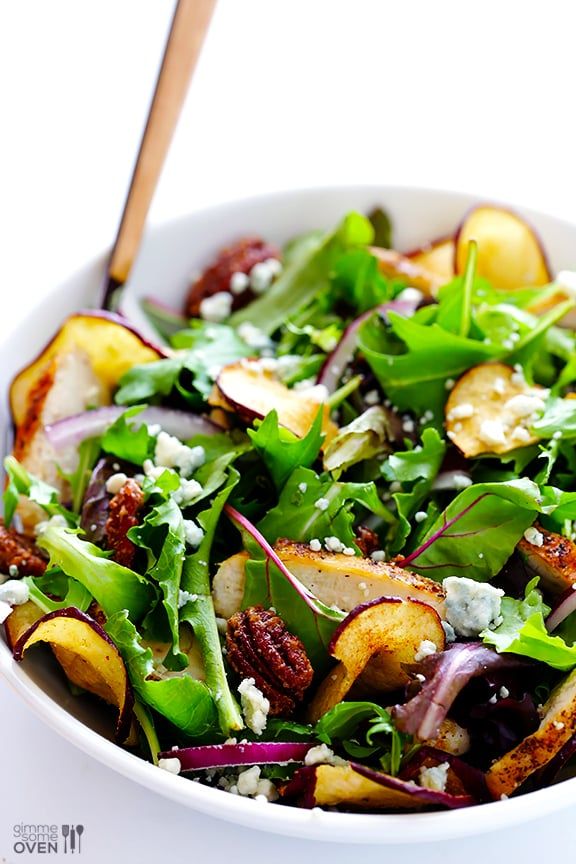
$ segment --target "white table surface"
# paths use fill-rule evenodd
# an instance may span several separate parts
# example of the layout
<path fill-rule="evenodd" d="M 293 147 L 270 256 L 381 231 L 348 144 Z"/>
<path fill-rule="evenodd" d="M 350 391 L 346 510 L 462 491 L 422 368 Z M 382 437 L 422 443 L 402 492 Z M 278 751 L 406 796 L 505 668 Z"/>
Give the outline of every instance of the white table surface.
<path fill-rule="evenodd" d="M 271 189 L 334 183 L 390 183 L 454 188 L 524 204 L 576 220 L 573 100 L 573 40 L 575 13 L 564 0 L 541 2 L 434 0 L 221 0 L 152 209 L 151 223 L 215 202 Z M 1 338 L 40 296 L 110 242 L 115 231 L 173 5 L 171 0 L 29 0 L 20 3 L 0 2 L 0 65 L 2 129 L 0 140 Z M 324 851 L 335 864 L 362 856 L 366 863 L 401 854 L 404 864 L 463 860 L 475 864 L 498 852 L 498 860 L 540 861 L 566 849 L 576 815 L 573 809 L 528 826 L 456 843 L 388 850 L 375 847 L 323 846 L 304 841 L 274 838 L 203 817 L 149 793 L 82 754 L 45 727 L 0 680 L 0 751 L 1 755 L 0 860 L 36 860 L 36 856 L 14 854 L 11 825 L 18 822 L 83 822 L 83 862 L 187 862 L 202 855 L 234 862 L 316 860 Z"/>

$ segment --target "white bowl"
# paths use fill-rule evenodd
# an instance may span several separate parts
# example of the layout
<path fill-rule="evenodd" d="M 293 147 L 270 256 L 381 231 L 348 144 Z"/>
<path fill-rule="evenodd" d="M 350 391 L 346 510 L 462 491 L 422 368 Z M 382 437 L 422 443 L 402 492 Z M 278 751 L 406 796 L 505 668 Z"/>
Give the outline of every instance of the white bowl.
<path fill-rule="evenodd" d="M 513 799 L 456 811 L 391 815 L 336 813 L 268 805 L 225 793 L 165 772 L 114 745 L 102 733 L 111 726 L 94 704 L 71 696 L 62 676 L 46 658 L 38 655 L 16 665 L 5 643 L 0 638 L 0 671 L 40 717 L 69 741 L 113 769 L 160 794 L 199 811 L 257 829 L 287 835 L 325 841 L 392 844 L 426 842 L 483 833 L 527 821 L 576 803 L 576 779 Z M 155 228 L 147 234 L 123 301 L 123 310 L 135 321 L 147 327 L 138 305 L 138 297 L 151 295 L 180 307 L 192 272 L 203 267 L 221 245 L 249 233 L 258 233 L 279 244 L 298 233 L 315 228 L 331 228 L 349 209 L 364 211 L 382 204 L 393 217 L 395 244 L 399 249 L 410 248 L 453 231 L 464 212 L 478 200 L 465 194 L 392 187 L 361 187 L 292 191 L 221 205 Z M 0 347 L 1 409 L 4 430 L 10 429 L 6 395 L 12 375 L 37 354 L 68 313 L 99 302 L 107 255 L 102 255 L 49 294 Z M 542 214 L 522 211 L 541 236 L 554 272 L 575 266 L 576 227 Z"/>

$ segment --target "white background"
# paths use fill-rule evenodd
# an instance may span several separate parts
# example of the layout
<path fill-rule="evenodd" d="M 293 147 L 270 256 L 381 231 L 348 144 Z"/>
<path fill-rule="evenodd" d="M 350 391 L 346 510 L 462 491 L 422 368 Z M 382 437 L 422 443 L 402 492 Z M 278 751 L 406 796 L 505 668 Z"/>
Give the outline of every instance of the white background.
<path fill-rule="evenodd" d="M 539 2 L 433 0 L 221 0 L 152 209 L 151 223 L 215 202 L 279 188 L 336 183 L 390 183 L 454 188 L 519 203 L 576 220 L 574 97 L 574 14 L 566 0 Z M 0 336 L 16 323 L 36 299 L 110 243 L 115 232 L 173 6 L 172 0 L 0 0 L 0 289 L 2 301 Z M 572 832 L 574 811 L 503 834 L 410 850 L 323 846 L 262 835 L 202 817 L 159 798 L 108 771 L 44 728 L 0 681 L 0 742 L 2 785 L 0 816 L 0 858 L 33 860 L 10 852 L 12 822 L 83 822 L 86 826 L 82 862 L 187 862 L 202 854 L 242 863 L 314 861 L 324 852 L 336 864 L 361 856 L 367 862 L 401 854 L 404 862 L 485 861 L 488 854 L 530 862 L 560 854 Z"/>

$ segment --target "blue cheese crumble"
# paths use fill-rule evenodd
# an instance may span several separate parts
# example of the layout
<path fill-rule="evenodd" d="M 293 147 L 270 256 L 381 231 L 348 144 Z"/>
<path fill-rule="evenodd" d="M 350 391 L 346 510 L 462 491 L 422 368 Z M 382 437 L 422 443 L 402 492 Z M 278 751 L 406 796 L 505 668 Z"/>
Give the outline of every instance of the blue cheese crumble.
<path fill-rule="evenodd" d="M 451 576 L 443 580 L 443 586 L 446 593 L 446 618 L 458 635 L 469 637 L 478 636 L 483 630 L 496 627 L 502 622 L 501 615 L 501 599 L 504 595 L 504 591 L 487 584 L 463 577 L 455 577 Z"/>

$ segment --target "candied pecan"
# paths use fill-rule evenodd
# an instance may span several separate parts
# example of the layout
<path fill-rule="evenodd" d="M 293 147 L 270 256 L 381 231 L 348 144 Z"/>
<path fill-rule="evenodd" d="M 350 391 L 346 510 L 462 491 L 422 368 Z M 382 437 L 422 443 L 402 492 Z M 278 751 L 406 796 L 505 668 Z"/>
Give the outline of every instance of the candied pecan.
<path fill-rule="evenodd" d="M 271 715 L 289 715 L 294 712 L 298 701 L 302 700 L 305 691 L 311 684 L 314 673 L 301 640 L 289 632 L 281 618 L 275 613 L 255 605 L 233 615 L 228 622 L 226 641 L 228 662 L 237 673 L 244 678 L 253 678 L 256 685 L 269 700 Z"/>
<path fill-rule="evenodd" d="M 255 265 L 272 258 L 278 258 L 280 254 L 277 248 L 257 237 L 249 237 L 241 240 L 231 246 L 221 250 L 214 263 L 207 268 L 196 280 L 192 285 L 186 300 L 185 313 L 188 317 L 199 317 L 201 301 L 220 292 L 230 292 L 230 281 L 233 274 L 239 272 L 247 275 Z M 249 287 L 240 293 L 233 295 L 232 310 L 244 307 L 255 295 Z"/>
<path fill-rule="evenodd" d="M 107 619 L 105 614 L 102 608 L 96 601 L 92 601 L 92 602 L 88 608 L 87 613 L 90 616 L 104 629 Z"/>
<path fill-rule="evenodd" d="M 136 553 L 136 546 L 126 537 L 128 530 L 139 523 L 138 514 L 144 504 L 144 496 L 142 490 L 136 481 L 129 478 L 111 500 L 109 506 L 109 512 L 105 530 L 107 545 L 109 549 L 113 550 L 113 559 L 124 566 L 131 567 Z"/>
<path fill-rule="evenodd" d="M 10 528 L 6 528 L 2 520 L 0 520 L 0 573 L 9 574 L 10 567 L 18 567 L 18 576 L 41 576 L 46 569 L 47 563 L 42 554 L 31 539 Z"/>
<path fill-rule="evenodd" d="M 369 557 L 371 553 L 379 549 L 381 545 L 377 534 L 372 530 L 361 524 L 356 530 L 356 544 L 364 557 Z"/>

